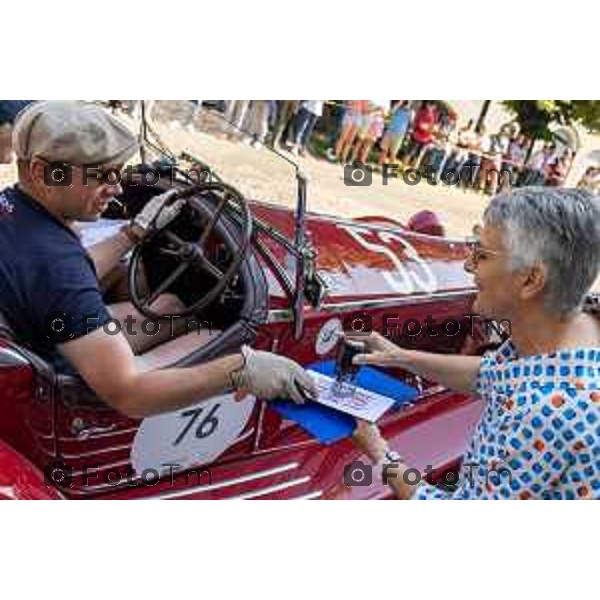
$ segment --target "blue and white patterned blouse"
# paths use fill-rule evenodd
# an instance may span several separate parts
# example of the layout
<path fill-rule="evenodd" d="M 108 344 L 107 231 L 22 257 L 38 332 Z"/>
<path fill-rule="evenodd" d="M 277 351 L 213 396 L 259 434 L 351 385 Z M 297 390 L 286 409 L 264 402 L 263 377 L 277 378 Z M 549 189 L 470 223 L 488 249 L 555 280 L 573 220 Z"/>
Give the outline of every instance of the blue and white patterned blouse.
<path fill-rule="evenodd" d="M 482 360 L 477 385 L 477 394 L 487 401 L 484 413 L 475 431 L 460 471 L 457 489 L 451 492 L 426 484 L 418 487 L 413 499 L 600 499 L 600 348 L 585 348 L 561 351 L 556 353 L 519 358 L 509 339 L 496 351 L 485 355 Z"/>

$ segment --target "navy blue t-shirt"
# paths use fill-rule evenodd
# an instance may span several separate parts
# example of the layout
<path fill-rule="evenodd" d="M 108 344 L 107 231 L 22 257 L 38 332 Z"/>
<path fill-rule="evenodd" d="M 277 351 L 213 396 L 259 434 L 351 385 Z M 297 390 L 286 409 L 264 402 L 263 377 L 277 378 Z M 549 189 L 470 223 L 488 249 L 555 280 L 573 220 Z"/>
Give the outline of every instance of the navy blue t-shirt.
<path fill-rule="evenodd" d="M 93 263 L 76 234 L 52 215 L 40 204 L 17 187 L 0 191 L 0 310 L 14 331 L 19 342 L 52 364 L 59 373 L 74 373 L 73 369 L 57 349 L 57 345 L 82 336 L 111 319 L 103 301 Z"/>
<path fill-rule="evenodd" d="M 20 111 L 32 102 L 31 100 L 0 100 L 0 125 L 7 123 L 12 124 Z"/>

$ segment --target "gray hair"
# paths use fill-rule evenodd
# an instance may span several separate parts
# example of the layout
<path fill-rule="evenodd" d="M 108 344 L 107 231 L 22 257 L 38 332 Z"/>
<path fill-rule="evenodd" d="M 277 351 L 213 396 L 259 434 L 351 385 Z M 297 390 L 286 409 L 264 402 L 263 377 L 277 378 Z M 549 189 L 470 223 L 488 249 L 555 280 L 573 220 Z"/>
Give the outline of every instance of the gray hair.
<path fill-rule="evenodd" d="M 505 244 L 510 253 L 512 270 L 527 268 L 541 262 L 548 269 L 544 300 L 546 309 L 564 315 L 576 310 L 581 306 L 600 271 L 600 199 L 583 190 L 533 187 L 527 187 L 494 197 L 484 213 L 484 223 L 502 230 Z"/>

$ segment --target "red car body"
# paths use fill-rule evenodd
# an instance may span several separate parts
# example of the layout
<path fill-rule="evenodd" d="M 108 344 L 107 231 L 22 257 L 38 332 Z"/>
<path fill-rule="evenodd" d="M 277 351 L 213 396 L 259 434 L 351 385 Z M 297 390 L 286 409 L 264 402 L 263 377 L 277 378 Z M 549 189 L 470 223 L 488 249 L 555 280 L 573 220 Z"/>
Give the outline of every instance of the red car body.
<path fill-rule="evenodd" d="M 228 404 L 232 417 L 214 420 L 216 431 L 234 421 L 238 430 L 225 432 L 216 447 L 202 427 L 213 427 L 206 419 L 186 443 L 199 443 L 200 451 L 188 445 L 185 464 L 171 470 L 168 477 L 141 479 L 140 470 L 147 454 L 160 453 L 160 427 L 182 426 L 198 416 L 188 412 L 152 420 L 129 419 L 105 405 L 80 381 L 57 376 L 47 365 L 5 334 L 0 337 L 0 498 L 139 498 L 190 499 L 251 498 L 274 499 L 309 498 L 389 498 L 388 488 L 377 481 L 368 486 L 345 486 L 343 467 L 362 456 L 349 438 L 326 446 L 259 399 L 244 408 L 247 413 L 239 417 L 237 404 Z M 253 312 L 251 344 L 256 348 L 272 350 L 306 365 L 334 357 L 331 331 L 355 315 L 369 315 L 375 330 L 381 331 L 386 318 L 425 320 L 429 314 L 439 322 L 452 317 L 463 321 L 470 310 L 475 291 L 471 277 L 463 268 L 467 250 L 464 243 L 414 232 L 393 221 L 372 219 L 348 220 L 308 213 L 305 230 L 316 252 L 316 270 L 328 289 L 318 308 L 304 301 L 301 336 L 296 335 L 292 299 L 285 283 L 295 278 L 294 260 L 286 248 L 263 231 L 254 236 L 250 253 L 257 285 L 267 292 L 261 309 Z M 379 423 L 391 446 L 420 470 L 431 464 L 437 476 L 456 466 L 482 410 L 480 401 L 397 371 L 393 376 L 418 388 L 418 397 L 408 405 L 388 412 Z M 296 220 L 292 211 L 271 205 L 252 203 L 253 215 L 288 239 L 293 239 Z M 446 352 L 471 352 L 476 344 L 464 328 L 460 335 L 427 337 L 414 342 L 417 347 Z M 211 353 L 177 363 L 186 366 L 232 350 L 227 330 L 215 337 Z M 173 439 L 164 452 L 168 455 L 177 445 Z"/>

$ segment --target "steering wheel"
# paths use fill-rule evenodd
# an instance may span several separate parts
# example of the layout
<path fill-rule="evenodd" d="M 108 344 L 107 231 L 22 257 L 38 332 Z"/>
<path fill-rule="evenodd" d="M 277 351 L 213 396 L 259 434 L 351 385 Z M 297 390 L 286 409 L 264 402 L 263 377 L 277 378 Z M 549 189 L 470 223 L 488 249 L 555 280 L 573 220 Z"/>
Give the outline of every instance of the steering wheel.
<path fill-rule="evenodd" d="M 195 302 L 182 311 L 178 311 L 180 316 L 189 316 L 197 313 L 215 300 L 223 291 L 236 274 L 249 249 L 252 233 L 252 216 L 246 199 L 234 188 L 221 182 L 201 183 L 182 190 L 171 200 L 185 199 L 190 208 L 208 221 L 197 242 L 189 242 L 182 239 L 166 227 L 155 231 L 144 239 L 134 248 L 129 266 L 128 283 L 130 298 L 136 309 L 149 318 L 155 320 L 169 315 L 155 312 L 149 307 L 159 296 L 164 293 L 193 265 L 198 267 L 216 277 L 216 283 Z M 226 206 L 231 200 L 239 206 L 241 238 L 228 245 L 233 257 L 229 266 L 224 272 L 209 260 L 206 251 L 208 241 L 219 225 L 224 228 L 222 221 Z M 177 263 L 172 272 L 149 293 L 143 296 L 138 286 L 139 274 L 142 268 L 143 251 L 150 245 L 161 254 L 171 256 Z M 202 198 L 208 194 L 217 195 L 219 199 L 215 207 L 208 197 Z"/>

